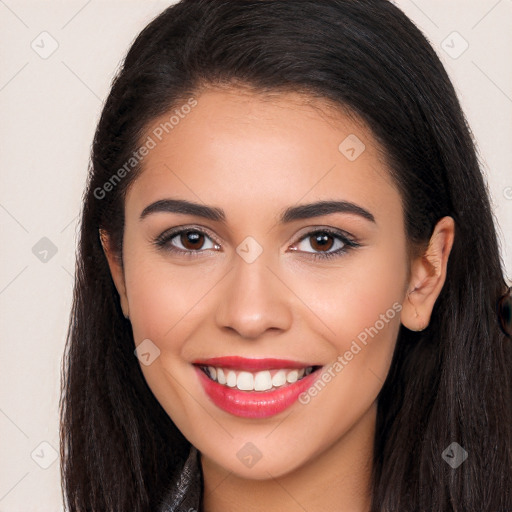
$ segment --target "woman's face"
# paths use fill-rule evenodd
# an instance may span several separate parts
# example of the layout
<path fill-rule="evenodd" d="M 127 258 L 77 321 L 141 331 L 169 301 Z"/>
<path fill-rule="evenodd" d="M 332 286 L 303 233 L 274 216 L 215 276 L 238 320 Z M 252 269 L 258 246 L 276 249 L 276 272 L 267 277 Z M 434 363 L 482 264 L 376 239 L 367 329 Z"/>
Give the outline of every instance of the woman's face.
<path fill-rule="evenodd" d="M 270 98 L 239 90 L 209 90 L 196 98 L 198 104 L 167 131 L 160 129 L 173 112 L 155 121 L 147 133 L 155 143 L 142 162 L 143 170 L 126 195 L 122 286 L 116 281 L 131 321 L 143 373 L 156 398 L 186 437 L 212 463 L 241 476 L 258 479 L 282 475 L 335 448 L 340 455 L 373 440 L 377 397 L 388 372 L 400 323 L 400 311 L 408 286 L 409 266 L 401 200 L 369 130 L 340 113 L 334 119 L 292 93 Z"/>

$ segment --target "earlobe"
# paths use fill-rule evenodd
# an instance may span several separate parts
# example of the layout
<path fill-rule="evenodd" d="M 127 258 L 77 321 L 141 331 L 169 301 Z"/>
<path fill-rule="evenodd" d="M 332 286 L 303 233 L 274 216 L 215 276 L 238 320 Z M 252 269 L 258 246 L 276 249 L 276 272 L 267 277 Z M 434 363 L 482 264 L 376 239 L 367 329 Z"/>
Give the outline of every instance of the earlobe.
<path fill-rule="evenodd" d="M 129 319 L 129 309 L 125 284 L 124 273 L 120 259 L 112 250 L 108 233 L 104 229 L 99 229 L 99 235 L 102 247 L 107 260 L 111 275 L 120 298 L 121 307 L 125 318 Z"/>
<path fill-rule="evenodd" d="M 436 225 L 426 251 L 411 262 L 411 268 L 409 285 L 401 313 L 401 323 L 411 331 L 422 331 L 428 326 L 433 308 L 446 279 L 447 265 L 455 234 L 455 224 L 452 217 L 443 217 Z"/>

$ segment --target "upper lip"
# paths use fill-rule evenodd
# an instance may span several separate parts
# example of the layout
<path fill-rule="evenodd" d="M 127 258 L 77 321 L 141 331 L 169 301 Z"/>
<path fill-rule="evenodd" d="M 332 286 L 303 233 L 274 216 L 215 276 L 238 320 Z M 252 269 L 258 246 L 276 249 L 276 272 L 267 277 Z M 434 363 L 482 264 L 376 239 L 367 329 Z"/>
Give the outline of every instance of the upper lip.
<path fill-rule="evenodd" d="M 208 366 L 226 368 L 237 370 L 256 371 L 261 370 L 284 369 L 297 369 L 306 368 L 312 366 L 319 366 L 309 363 L 284 359 L 268 358 L 246 358 L 238 356 L 228 356 L 224 357 L 217 357 L 205 359 L 200 359 L 193 361 L 193 364 L 200 366 Z"/>

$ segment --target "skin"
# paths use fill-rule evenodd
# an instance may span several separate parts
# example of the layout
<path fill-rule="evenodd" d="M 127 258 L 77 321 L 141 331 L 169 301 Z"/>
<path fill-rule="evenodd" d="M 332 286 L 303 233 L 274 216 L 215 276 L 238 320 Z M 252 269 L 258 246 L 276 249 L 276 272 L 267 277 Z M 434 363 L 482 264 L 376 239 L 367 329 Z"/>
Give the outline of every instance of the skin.
<path fill-rule="evenodd" d="M 446 276 L 446 266 L 454 235 L 453 220 L 447 216 L 438 222 L 428 247 L 415 258 L 409 256 L 400 195 L 389 175 L 383 154 L 368 128 L 325 103 L 290 92 L 270 97 L 242 89 L 207 89 L 197 96 L 198 105 L 144 157 L 143 170 L 126 196 L 122 267 L 109 248 L 108 236 L 103 232 L 104 247 L 125 314 L 131 319 L 136 346 L 148 337 L 161 352 L 150 366 L 140 365 L 153 393 L 182 432 L 201 453 L 205 489 L 204 509 L 208 512 L 244 510 L 289 511 L 368 511 L 371 503 L 370 479 L 376 416 L 376 399 L 388 372 L 400 323 L 415 331 L 426 327 Z M 402 309 L 380 329 L 325 387 L 305 405 L 297 402 L 281 414 L 265 419 L 238 418 L 216 407 L 204 393 L 191 362 L 199 358 L 235 355 L 255 358 L 274 357 L 330 366 L 366 328 L 373 326 L 395 303 Z M 350 201 L 369 211 L 376 218 L 374 223 L 352 213 L 337 213 L 280 224 L 279 217 L 284 208 L 323 200 Z M 217 247 L 207 238 L 195 258 L 154 245 L 153 241 L 168 228 L 184 226 L 207 230 Z M 178 213 L 157 212 L 140 219 L 141 212 L 152 202 L 166 198 L 183 199 L 224 209 L 226 223 Z M 347 233 L 361 245 L 331 259 L 314 259 L 313 254 L 322 251 L 307 234 L 330 227 Z M 238 255 L 235 248 L 249 235 L 264 249 L 261 255 L 250 264 Z M 355 134 L 367 148 L 352 162 L 337 148 L 349 134 Z M 248 441 L 257 447 L 262 458 L 250 468 L 241 463 L 236 454 Z M 147 129 L 150 133 L 168 114 Z M 181 248 L 177 236 L 172 243 Z"/>

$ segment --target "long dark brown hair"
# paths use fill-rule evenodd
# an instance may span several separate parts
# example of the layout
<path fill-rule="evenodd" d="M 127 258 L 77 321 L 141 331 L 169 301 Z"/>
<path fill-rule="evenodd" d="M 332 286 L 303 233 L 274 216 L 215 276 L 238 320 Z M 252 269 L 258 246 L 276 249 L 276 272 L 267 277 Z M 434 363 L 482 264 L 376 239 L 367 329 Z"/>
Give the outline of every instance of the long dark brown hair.
<path fill-rule="evenodd" d="M 73 305 L 64 365 L 61 422 L 61 449 L 64 496 L 70 511 L 153 511 L 181 467 L 190 447 L 149 389 L 134 353 L 134 342 L 130 322 L 124 318 L 97 232 L 102 227 L 110 236 L 118 256 L 122 258 L 125 193 L 140 169 L 138 165 L 114 182 L 111 177 L 133 156 L 150 121 L 199 95 L 208 86 L 244 85 L 261 92 L 298 91 L 332 102 L 366 122 L 384 149 L 403 202 L 407 237 L 411 244 L 427 243 L 438 220 L 447 214 L 455 219 L 456 231 L 445 283 L 426 330 L 414 333 L 401 326 L 390 372 L 379 396 L 374 458 L 372 511 L 424 511 L 512 511 L 512 342 L 499 329 L 495 305 L 506 288 L 493 217 L 472 136 L 447 73 L 426 38 L 399 9 L 387 0 L 184 0 L 166 9 L 141 32 L 131 47 L 108 95 L 95 135 L 81 221 Z M 466 461 L 455 470 L 440 455 L 454 441 L 470 453 Z"/>

